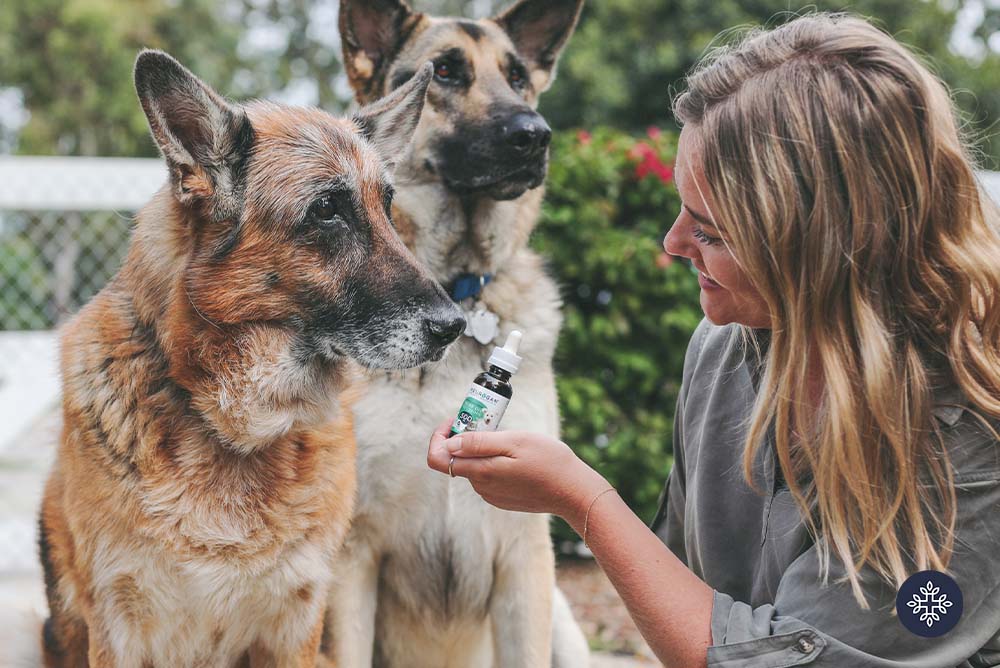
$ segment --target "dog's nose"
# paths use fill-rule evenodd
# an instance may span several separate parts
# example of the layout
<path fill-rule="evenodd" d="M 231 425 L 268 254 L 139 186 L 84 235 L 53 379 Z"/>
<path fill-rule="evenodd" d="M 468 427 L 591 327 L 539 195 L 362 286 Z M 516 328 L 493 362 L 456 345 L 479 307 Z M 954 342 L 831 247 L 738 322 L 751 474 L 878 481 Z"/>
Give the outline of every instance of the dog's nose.
<path fill-rule="evenodd" d="M 424 325 L 428 333 L 435 342 L 442 346 L 450 344 L 465 330 L 466 320 L 455 308 L 432 315 L 425 320 Z"/>
<path fill-rule="evenodd" d="M 551 129 L 540 115 L 534 112 L 521 112 L 511 117 L 504 126 L 504 139 L 509 146 L 519 153 L 525 155 L 531 155 L 546 148 L 550 142 L 552 134 Z"/>

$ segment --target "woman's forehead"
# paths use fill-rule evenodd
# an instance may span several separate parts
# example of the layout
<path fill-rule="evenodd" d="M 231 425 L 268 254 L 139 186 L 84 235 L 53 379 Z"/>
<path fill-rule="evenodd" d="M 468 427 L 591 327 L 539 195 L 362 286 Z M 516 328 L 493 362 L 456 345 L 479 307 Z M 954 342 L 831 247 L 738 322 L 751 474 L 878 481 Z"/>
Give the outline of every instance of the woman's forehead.
<path fill-rule="evenodd" d="M 683 128 L 679 138 L 674 170 L 676 185 L 686 205 L 698 205 L 700 210 L 708 194 L 700 159 L 700 140 L 697 130 L 688 124 Z M 689 200 L 684 198 L 684 194 L 698 198 Z"/>

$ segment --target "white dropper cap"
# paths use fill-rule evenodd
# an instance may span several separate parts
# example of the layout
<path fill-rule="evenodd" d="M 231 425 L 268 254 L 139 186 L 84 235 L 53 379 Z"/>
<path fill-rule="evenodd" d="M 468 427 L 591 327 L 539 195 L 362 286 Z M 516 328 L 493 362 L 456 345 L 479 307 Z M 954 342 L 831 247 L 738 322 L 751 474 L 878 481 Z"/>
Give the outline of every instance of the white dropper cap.
<path fill-rule="evenodd" d="M 513 374 L 517 372 L 522 359 L 517 353 L 522 337 L 522 332 L 515 330 L 509 334 L 503 347 L 495 347 L 488 361 L 488 365 L 493 366 L 497 366 Z"/>

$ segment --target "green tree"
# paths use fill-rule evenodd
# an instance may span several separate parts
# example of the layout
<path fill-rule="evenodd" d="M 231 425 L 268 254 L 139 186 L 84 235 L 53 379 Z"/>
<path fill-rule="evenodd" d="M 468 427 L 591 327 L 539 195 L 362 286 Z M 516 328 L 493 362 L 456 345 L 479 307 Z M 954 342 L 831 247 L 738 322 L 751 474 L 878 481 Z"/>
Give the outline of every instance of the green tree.
<path fill-rule="evenodd" d="M 0 88 L 17 88 L 31 117 L 17 136 L 16 152 L 27 154 L 150 156 L 157 155 L 133 89 L 131 72 L 136 53 L 143 47 L 162 49 L 171 53 L 219 91 L 236 98 L 280 96 L 293 82 L 309 87 L 307 101 L 335 110 L 346 102 L 347 92 L 335 90 L 339 71 L 335 3 L 306 0 L 68 0 L 17 0 L 0 4 Z M 253 42 L 263 34 L 265 47 Z"/>
<path fill-rule="evenodd" d="M 226 83 L 236 69 L 231 57 L 240 33 L 240 27 L 223 22 L 210 0 L 129 0 L 37 0 L 0 4 L 0 85 L 19 88 L 30 117 L 17 138 L 18 153 L 85 155 L 155 155 L 132 85 L 131 69 L 137 52 L 141 47 L 165 48 L 183 61 L 197 64 L 200 74 L 212 81 Z"/>
<path fill-rule="evenodd" d="M 770 0 L 719 0 L 708 4 L 694 0 L 601 0 L 586 3 L 579 28 L 561 62 L 558 79 L 542 103 L 542 110 L 556 127 L 592 127 L 605 124 L 636 130 L 651 125 L 669 123 L 671 92 L 720 32 L 738 26 L 779 24 L 795 15 L 785 10 L 851 11 L 870 18 L 899 39 L 929 56 L 938 72 L 958 93 L 956 98 L 971 122 L 971 131 L 984 135 L 1000 122 L 1000 54 L 987 48 L 987 40 L 1000 26 L 1000 9 L 987 10 L 986 17 L 971 38 L 984 47 L 982 60 L 971 59 L 955 54 L 948 48 L 963 2 L 896 0 L 819 0 L 809 3 L 778 4 Z M 979 144 L 989 154 L 988 167 L 1000 169 L 1000 133 Z"/>

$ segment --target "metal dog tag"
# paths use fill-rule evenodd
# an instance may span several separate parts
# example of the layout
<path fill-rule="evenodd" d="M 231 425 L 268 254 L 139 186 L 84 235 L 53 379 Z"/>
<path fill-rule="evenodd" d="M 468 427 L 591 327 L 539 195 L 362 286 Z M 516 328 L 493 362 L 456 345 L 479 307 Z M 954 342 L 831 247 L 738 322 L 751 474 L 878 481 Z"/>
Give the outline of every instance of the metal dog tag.
<path fill-rule="evenodd" d="M 495 340 L 499 333 L 499 317 L 490 311 L 489 312 L 481 302 L 476 304 L 475 310 L 471 312 L 466 311 L 467 325 L 464 334 L 475 339 L 481 344 L 485 345 Z"/>

